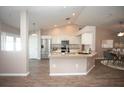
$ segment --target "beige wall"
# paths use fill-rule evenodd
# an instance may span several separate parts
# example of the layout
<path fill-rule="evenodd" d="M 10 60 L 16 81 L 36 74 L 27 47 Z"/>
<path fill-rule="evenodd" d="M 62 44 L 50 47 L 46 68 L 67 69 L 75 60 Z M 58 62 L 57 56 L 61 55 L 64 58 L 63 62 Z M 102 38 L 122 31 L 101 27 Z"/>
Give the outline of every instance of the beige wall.
<path fill-rule="evenodd" d="M 0 51 L 0 74 L 7 73 L 7 74 L 11 73 L 9 74 L 13 73 L 11 74 L 15 73 L 19 73 L 17 74 L 22 73 L 26 73 L 25 70 L 26 72 L 26 68 L 24 62 L 22 62 L 21 53 L 22 52 L 12 52 L 4 51 Z"/>
<path fill-rule="evenodd" d="M 107 29 L 100 28 L 96 28 L 96 51 L 98 52 L 98 56 L 101 56 L 99 57 L 103 56 L 103 51 L 107 49 L 103 49 L 101 46 L 102 42 L 102 40 L 114 40 L 114 44 L 117 40 L 117 37 L 115 32 L 107 30 Z"/>
<path fill-rule="evenodd" d="M 16 34 L 20 34 L 20 30 L 11 26 L 8 25 L 3 23 L 0 23 L 0 26 L 1 30 L 0 31 L 11 33 Z"/>
<path fill-rule="evenodd" d="M 18 77 L 19 74 L 26 75 L 27 71 L 26 68 L 27 70 L 26 63 L 25 63 L 21 60 L 23 59 L 21 55 L 22 55 L 21 50 L 20 52 L 12 51 L 1 51 L 1 47 L 0 50 L 0 75 L 17 75 Z M 17 29 L 2 23 L 1 25 L 0 23 L 0 33 L 1 31 L 17 34 L 19 34 L 19 30 Z M 1 38 L 0 40 L 0 46 L 1 44 Z"/>

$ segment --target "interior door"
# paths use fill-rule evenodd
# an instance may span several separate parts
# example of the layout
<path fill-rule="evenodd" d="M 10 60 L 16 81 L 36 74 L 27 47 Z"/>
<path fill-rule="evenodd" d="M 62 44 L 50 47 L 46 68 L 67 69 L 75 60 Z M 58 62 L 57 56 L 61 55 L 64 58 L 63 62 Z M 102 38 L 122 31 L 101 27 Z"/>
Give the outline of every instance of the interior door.
<path fill-rule="evenodd" d="M 38 57 L 38 36 L 37 35 L 35 36 L 29 36 L 29 58 L 33 59 L 37 59 Z"/>

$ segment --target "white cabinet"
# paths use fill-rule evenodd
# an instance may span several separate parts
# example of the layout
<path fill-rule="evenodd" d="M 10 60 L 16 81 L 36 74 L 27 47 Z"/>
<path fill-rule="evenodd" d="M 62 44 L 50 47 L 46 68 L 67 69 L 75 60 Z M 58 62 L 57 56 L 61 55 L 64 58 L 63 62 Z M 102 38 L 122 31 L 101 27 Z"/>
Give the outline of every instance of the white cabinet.
<path fill-rule="evenodd" d="M 72 44 L 80 44 L 80 38 L 75 36 L 71 36 L 69 39 L 69 43 Z"/>
<path fill-rule="evenodd" d="M 92 45 L 93 38 L 93 34 L 91 33 L 83 33 L 81 36 L 81 44 L 90 45 Z"/>
<path fill-rule="evenodd" d="M 96 37 L 96 27 L 94 26 L 85 26 L 84 28 L 79 31 L 78 35 L 82 36 L 81 37 L 81 44 L 83 44 L 85 48 L 85 49 L 89 49 L 90 48 L 94 51 L 95 51 L 95 47 L 96 43 L 95 45 Z"/>
<path fill-rule="evenodd" d="M 53 36 L 52 39 L 52 44 L 60 44 L 60 40 L 61 41 L 59 37 Z"/>

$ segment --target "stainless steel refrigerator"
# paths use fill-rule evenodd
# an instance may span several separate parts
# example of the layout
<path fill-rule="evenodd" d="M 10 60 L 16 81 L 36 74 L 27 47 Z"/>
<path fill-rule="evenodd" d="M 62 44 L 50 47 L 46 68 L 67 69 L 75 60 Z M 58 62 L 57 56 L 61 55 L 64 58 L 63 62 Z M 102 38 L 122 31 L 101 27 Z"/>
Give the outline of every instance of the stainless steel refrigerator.
<path fill-rule="evenodd" d="M 48 58 L 49 55 L 51 51 L 51 39 L 41 39 L 41 59 L 44 59 Z"/>

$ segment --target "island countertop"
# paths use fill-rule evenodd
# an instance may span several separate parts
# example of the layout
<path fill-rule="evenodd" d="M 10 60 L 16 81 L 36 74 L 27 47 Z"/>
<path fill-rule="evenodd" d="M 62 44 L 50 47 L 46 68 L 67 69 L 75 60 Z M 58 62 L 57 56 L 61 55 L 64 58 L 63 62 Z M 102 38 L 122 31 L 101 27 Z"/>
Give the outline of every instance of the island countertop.
<path fill-rule="evenodd" d="M 92 57 L 96 55 L 98 53 L 94 52 L 90 54 L 84 54 L 72 53 L 64 53 L 66 54 L 60 53 L 53 53 L 49 54 L 50 59 L 51 58 L 55 58 L 53 57 L 57 58 L 58 56 L 58 58 L 63 57 Z"/>

